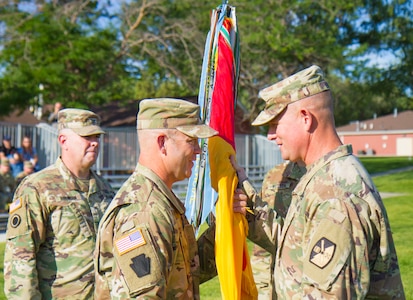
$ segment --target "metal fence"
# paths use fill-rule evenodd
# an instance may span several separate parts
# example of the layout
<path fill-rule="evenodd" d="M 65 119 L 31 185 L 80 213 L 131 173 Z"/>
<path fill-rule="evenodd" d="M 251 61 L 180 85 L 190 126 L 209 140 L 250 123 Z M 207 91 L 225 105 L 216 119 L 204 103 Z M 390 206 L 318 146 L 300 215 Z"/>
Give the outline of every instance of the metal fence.
<path fill-rule="evenodd" d="M 111 183 L 116 189 L 120 186 L 134 170 L 138 160 L 139 152 L 139 146 L 135 127 L 113 127 L 109 128 L 104 128 L 106 134 L 101 138 L 100 153 L 94 169 Z M 283 161 L 278 146 L 273 143 L 268 141 L 264 136 L 258 135 L 236 135 L 235 139 L 237 151 L 236 150 L 238 163 L 245 167 L 247 174 L 259 190 L 264 175 L 269 169 Z M 57 128 L 45 123 L 41 123 L 35 126 L 16 124 L 0 123 L 0 139 L 5 135 L 11 136 L 13 146 L 20 147 L 23 136 L 28 136 L 32 138 L 33 144 L 38 153 L 39 159 L 39 166 L 42 168 L 54 163 L 60 154 L 60 148 L 57 142 Z M 174 184 L 174 190 L 186 189 L 186 181 Z"/>

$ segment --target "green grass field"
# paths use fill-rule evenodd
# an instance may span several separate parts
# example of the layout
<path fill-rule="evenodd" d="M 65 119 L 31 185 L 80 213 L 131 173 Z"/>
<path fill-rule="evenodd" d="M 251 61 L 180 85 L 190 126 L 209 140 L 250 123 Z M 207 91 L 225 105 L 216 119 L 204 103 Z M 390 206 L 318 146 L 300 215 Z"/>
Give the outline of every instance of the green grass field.
<path fill-rule="evenodd" d="M 402 196 L 390 197 L 383 200 L 389 217 L 390 223 L 393 233 L 401 271 L 403 284 L 405 289 L 406 299 L 413 299 L 413 202 L 413 171 L 409 171 L 396 174 L 377 177 L 373 179 L 380 192 L 403 194 Z M 372 174 L 383 172 L 389 170 L 405 167 L 413 166 L 413 159 L 406 157 L 364 157 L 360 159 L 368 171 Z M 221 299 L 220 287 L 218 278 L 215 278 L 201 285 L 201 299 L 212 300 Z"/>
<path fill-rule="evenodd" d="M 413 204 L 413 171 L 407 171 L 405 172 L 377 177 L 373 179 L 380 192 L 393 193 L 395 195 L 384 199 L 384 203 L 386 207 L 394 237 L 396 248 L 398 255 L 406 297 L 406 299 L 413 299 Z M 366 158 L 361 158 L 361 160 L 371 174 L 408 166 L 413 166 L 413 160 L 405 157 L 370 157 Z M 201 285 L 201 299 L 206 300 L 216 300 L 221 298 L 219 282 L 218 278 L 215 278 Z M 6 299 L 3 292 L 4 281 L 3 278 L 3 271 L 4 243 L 0 243 L 0 300 Z"/>

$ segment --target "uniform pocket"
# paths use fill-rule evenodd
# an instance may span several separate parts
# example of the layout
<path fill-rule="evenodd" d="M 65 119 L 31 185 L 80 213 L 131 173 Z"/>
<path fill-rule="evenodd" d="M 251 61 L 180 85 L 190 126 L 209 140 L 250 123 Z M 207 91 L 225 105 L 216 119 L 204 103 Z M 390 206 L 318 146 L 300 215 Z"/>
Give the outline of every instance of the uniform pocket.
<path fill-rule="evenodd" d="M 128 291 L 131 298 L 150 289 L 159 283 L 163 279 L 161 266 L 156 249 L 157 248 L 148 229 L 144 226 L 132 228 L 129 232 L 117 234 L 114 238 L 114 256 L 118 264 L 121 271 L 121 277 L 125 287 Z"/>
<path fill-rule="evenodd" d="M 352 248 L 351 241 L 351 237 L 347 227 L 344 225 L 347 223 L 337 223 L 329 219 L 325 219 L 320 222 L 317 227 L 317 231 L 313 233 L 305 253 L 303 264 L 303 282 L 307 282 L 311 285 L 317 286 L 323 290 L 328 291 L 336 280 L 344 266 L 347 265 L 350 253 Z"/>

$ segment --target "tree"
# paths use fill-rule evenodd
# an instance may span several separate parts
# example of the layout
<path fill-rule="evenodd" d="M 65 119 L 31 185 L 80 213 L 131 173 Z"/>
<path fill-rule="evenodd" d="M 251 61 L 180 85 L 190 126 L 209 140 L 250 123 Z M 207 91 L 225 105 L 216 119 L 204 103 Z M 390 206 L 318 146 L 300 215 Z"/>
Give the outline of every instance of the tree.
<path fill-rule="evenodd" d="M 22 9 L 21 1 L 8 2 L 0 8 L 4 29 L 0 59 L 0 114 L 16 107 L 24 107 L 37 96 L 39 82 L 44 85 L 44 99 L 49 102 L 60 101 L 66 104 L 79 105 L 134 98 L 139 99 L 150 97 L 196 95 L 198 91 L 205 38 L 209 28 L 209 13 L 222 1 L 170 0 L 133 0 L 127 1 L 56 0 L 52 1 L 30 1 L 37 6 L 31 11 Z M 238 100 L 247 108 L 246 120 L 252 120 L 265 103 L 256 96 L 260 89 L 312 64 L 318 64 L 325 72 L 336 99 L 336 116 L 337 126 L 351 121 L 391 112 L 396 106 L 399 110 L 412 109 L 413 22 L 411 1 L 357 0 L 350 1 L 274 0 L 240 0 L 228 2 L 236 8 L 241 41 L 241 69 Z M 394 55 L 394 61 L 385 65 L 375 65 L 370 61 L 371 55 L 379 56 L 383 53 Z"/>
<path fill-rule="evenodd" d="M 131 79 L 126 70 L 126 62 L 123 56 L 119 55 L 120 43 L 117 39 L 117 31 L 113 28 L 99 28 L 97 21 L 98 12 L 97 1 L 57 1 L 51 2 L 37 1 L 31 11 L 24 10 L 18 3 L 7 5 L 1 8 L 2 19 L 5 25 L 3 49 L 0 54 L 0 64 L 2 71 L 0 79 L 0 110 L 2 114 L 6 114 L 12 110 L 38 104 L 37 95 L 42 92 L 45 103 L 60 102 L 65 106 L 78 107 L 87 107 L 93 104 L 100 104 L 114 100 L 130 98 L 132 94 Z M 38 86 L 45 88 L 41 92 Z"/>

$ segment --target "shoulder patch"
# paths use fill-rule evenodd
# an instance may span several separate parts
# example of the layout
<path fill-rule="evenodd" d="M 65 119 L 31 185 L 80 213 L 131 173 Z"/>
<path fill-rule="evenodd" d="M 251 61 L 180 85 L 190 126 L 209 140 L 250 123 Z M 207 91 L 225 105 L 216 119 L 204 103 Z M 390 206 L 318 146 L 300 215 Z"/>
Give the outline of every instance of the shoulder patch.
<path fill-rule="evenodd" d="M 115 241 L 115 243 L 117 250 L 120 255 L 122 255 L 128 252 L 141 246 L 146 244 L 146 241 L 140 229 L 139 229 L 132 232 L 127 235 L 122 237 Z"/>
<path fill-rule="evenodd" d="M 323 237 L 317 241 L 313 247 L 309 258 L 310 262 L 322 269 L 329 264 L 333 257 L 336 248 L 336 244 L 324 237 Z"/>
<path fill-rule="evenodd" d="M 144 254 L 140 254 L 140 255 L 131 259 L 132 263 L 130 266 L 135 273 L 140 278 L 150 274 L 151 272 L 151 259 Z"/>
<path fill-rule="evenodd" d="M 11 216 L 10 221 L 10 226 L 13 228 L 17 228 L 21 223 L 21 216 L 19 214 L 15 214 Z"/>
<path fill-rule="evenodd" d="M 11 214 L 18 209 L 22 207 L 22 204 L 23 202 L 20 196 L 19 198 L 18 198 L 10 204 L 9 209 L 9 214 Z"/>

